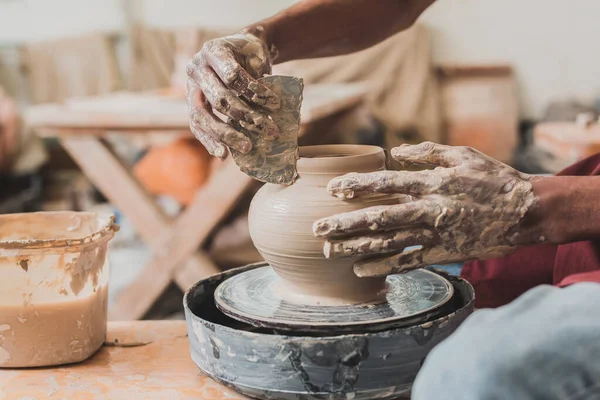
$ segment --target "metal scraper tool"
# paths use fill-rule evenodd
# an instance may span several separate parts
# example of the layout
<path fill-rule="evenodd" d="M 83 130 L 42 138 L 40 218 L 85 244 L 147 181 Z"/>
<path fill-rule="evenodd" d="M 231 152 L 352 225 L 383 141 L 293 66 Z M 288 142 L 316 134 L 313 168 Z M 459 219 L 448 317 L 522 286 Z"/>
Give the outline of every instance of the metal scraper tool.
<path fill-rule="evenodd" d="M 230 124 L 250 138 L 253 146 L 250 152 L 244 154 L 232 149 L 231 151 L 233 159 L 243 172 L 256 179 L 263 182 L 286 185 L 292 185 L 297 178 L 296 163 L 298 159 L 298 133 L 300 125 L 300 110 L 302 102 L 303 82 L 301 78 L 282 76 L 268 76 L 257 80 L 265 85 L 280 97 L 281 106 L 278 110 L 272 111 L 261 108 L 260 110 L 271 118 L 279 128 L 280 134 L 276 139 L 268 139 L 246 130 L 235 121 L 229 120 Z"/>

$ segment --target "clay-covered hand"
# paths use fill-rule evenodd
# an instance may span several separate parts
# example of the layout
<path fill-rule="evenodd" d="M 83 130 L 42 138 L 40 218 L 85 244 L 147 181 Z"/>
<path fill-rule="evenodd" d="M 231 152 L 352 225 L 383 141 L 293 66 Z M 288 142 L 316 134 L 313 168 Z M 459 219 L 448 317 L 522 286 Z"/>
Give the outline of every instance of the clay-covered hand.
<path fill-rule="evenodd" d="M 333 179 L 328 186 L 329 193 L 344 199 L 376 193 L 399 194 L 399 203 L 391 206 L 378 206 L 328 217 L 315 222 L 313 234 L 327 239 L 324 250 L 326 256 L 331 258 L 364 255 L 373 255 L 355 264 L 354 271 L 360 277 L 383 276 L 393 273 L 400 273 L 433 264 L 443 264 L 503 256 L 530 242 L 537 233 L 523 222 L 523 218 L 535 199 L 532 189 L 531 177 L 516 170 L 471 148 L 447 146 L 426 142 L 419 145 L 405 145 L 392 149 L 391 156 L 403 166 L 426 166 L 432 168 L 420 171 L 383 171 L 361 174 L 352 173 Z M 404 251 L 410 246 L 422 246 Z"/>
<path fill-rule="evenodd" d="M 227 155 L 227 147 L 246 153 L 251 149 L 252 143 L 244 134 L 238 131 L 218 117 L 215 111 L 237 122 L 244 128 L 254 134 L 262 135 L 266 138 L 275 138 L 278 134 L 278 128 L 259 108 L 274 110 L 278 109 L 280 104 L 279 98 L 270 90 L 256 80 L 271 71 L 273 52 L 268 49 L 265 43 L 253 34 L 243 32 L 230 36 L 216 39 L 206 42 L 200 52 L 196 54 L 188 66 L 187 71 L 188 78 L 187 99 L 190 115 L 190 129 L 211 154 L 222 159 Z"/>

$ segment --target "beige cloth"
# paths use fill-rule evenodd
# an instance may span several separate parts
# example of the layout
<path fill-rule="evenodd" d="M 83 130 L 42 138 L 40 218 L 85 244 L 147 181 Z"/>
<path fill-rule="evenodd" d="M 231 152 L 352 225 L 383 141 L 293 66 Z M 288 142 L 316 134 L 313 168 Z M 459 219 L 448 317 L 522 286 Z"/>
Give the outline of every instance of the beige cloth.
<path fill-rule="evenodd" d="M 142 25 L 132 26 L 130 37 L 131 65 L 129 89 L 136 91 L 164 88 L 169 86 L 174 64 L 175 44 L 175 39 L 172 31 L 157 29 L 152 29 Z"/>
<path fill-rule="evenodd" d="M 0 91 L 13 98 L 25 98 L 25 93 L 26 85 L 23 84 L 23 80 L 21 74 L 21 49 L 17 46 L 0 49 L 0 87 L 2 87 Z"/>
<path fill-rule="evenodd" d="M 234 29 L 215 30 L 196 28 L 182 28 L 171 30 L 158 29 L 141 25 L 133 27 L 131 37 L 131 53 L 130 90 L 144 90 L 161 89 L 170 86 L 185 92 L 186 76 L 185 69 L 189 60 L 200 50 L 205 42 L 212 39 L 230 34 Z"/>
<path fill-rule="evenodd" d="M 5 93 L 2 87 L 0 87 L 0 172 L 11 172 L 17 174 L 27 173 L 33 171 L 47 161 L 47 153 L 40 139 L 35 136 L 31 130 L 24 129 L 21 117 L 16 102 Z"/>
<path fill-rule="evenodd" d="M 302 77 L 306 83 L 334 83 L 368 81 L 371 89 L 366 101 L 370 111 L 386 128 L 386 148 L 390 148 L 406 142 L 416 142 L 424 140 L 441 141 L 441 114 L 439 93 L 437 81 L 431 58 L 431 47 L 428 32 L 423 25 L 416 25 L 407 31 L 400 33 L 373 47 L 353 54 L 328 58 L 296 61 L 277 66 L 274 72 Z"/>
<path fill-rule="evenodd" d="M 173 96 L 184 97 L 186 92 L 186 69 L 188 61 L 201 49 L 204 42 L 213 38 L 223 36 L 235 30 L 217 31 L 194 28 L 183 28 L 169 30 L 138 25 L 132 28 L 130 48 L 131 62 L 129 89 L 133 91 L 148 91 L 165 89 L 163 93 Z M 136 159 L 140 149 L 146 149 L 154 145 L 163 146 L 177 139 L 179 135 L 165 135 L 161 133 L 157 134 L 126 136 L 111 135 L 108 140 L 116 147 L 117 151 L 127 159 L 132 161 Z"/>
<path fill-rule="evenodd" d="M 235 32 L 237 29 L 224 29 L 220 30 L 191 28 L 183 28 L 174 31 L 176 45 L 175 62 L 174 68 L 170 83 L 173 87 L 185 90 L 187 81 L 186 67 L 189 61 L 202 47 L 205 42 L 220 37 L 229 35 Z"/>
<path fill-rule="evenodd" d="M 23 65 L 29 84 L 32 103 L 58 102 L 71 97 L 90 96 L 112 92 L 121 88 L 121 80 L 118 65 L 113 46 L 109 37 L 103 34 L 90 34 L 72 38 L 27 44 L 23 52 Z"/>
<path fill-rule="evenodd" d="M 72 97 L 79 97 L 99 95 L 112 92 L 122 87 L 122 82 L 114 48 L 110 37 L 104 34 L 86 34 L 78 37 L 26 44 L 22 51 L 22 63 L 25 76 L 28 80 L 30 102 L 34 104 L 56 102 L 60 102 Z M 19 137 L 20 150 L 17 158 L 12 166 L 13 171 L 19 173 L 37 168 L 46 161 L 48 156 L 41 139 L 34 135 L 31 129 L 22 126 Z"/>
<path fill-rule="evenodd" d="M 407 31 L 400 33 L 377 45 L 363 51 L 343 56 L 290 62 L 274 67 L 274 73 L 303 77 L 306 83 L 338 83 L 368 81 L 372 89 L 366 99 L 368 111 L 385 126 L 387 149 L 408 142 L 418 142 L 424 140 L 441 141 L 441 124 L 442 120 L 438 85 L 431 58 L 431 45 L 427 29 L 417 24 Z M 188 61 L 202 46 L 205 41 L 236 32 L 235 28 L 218 30 L 191 28 L 183 28 L 171 31 L 152 29 L 145 27 L 136 27 L 137 33 L 132 39 L 134 48 L 131 77 L 141 77 L 131 89 L 144 90 L 162 88 L 170 85 L 176 89 L 185 92 L 185 68 Z M 339 128 L 348 131 L 347 141 L 351 141 L 354 129 L 366 126 L 363 116 L 351 115 L 340 122 Z"/>

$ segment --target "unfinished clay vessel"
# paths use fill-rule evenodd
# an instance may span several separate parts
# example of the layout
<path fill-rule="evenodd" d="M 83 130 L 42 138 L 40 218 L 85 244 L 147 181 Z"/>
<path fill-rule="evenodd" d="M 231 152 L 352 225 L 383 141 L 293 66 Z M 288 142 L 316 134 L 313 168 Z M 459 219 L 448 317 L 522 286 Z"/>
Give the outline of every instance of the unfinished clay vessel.
<path fill-rule="evenodd" d="M 357 258 L 335 259 L 326 259 L 323 253 L 324 239 L 313 236 L 312 223 L 323 217 L 377 205 L 397 203 L 397 199 L 389 195 L 374 195 L 347 200 L 336 198 L 327 192 L 327 184 L 332 178 L 352 172 L 372 172 L 385 169 L 385 155 L 382 149 L 375 146 L 353 145 L 326 145 L 301 147 L 297 168 L 299 178 L 294 185 L 288 186 L 265 184 L 255 196 L 250 207 L 249 218 L 250 235 L 256 247 L 266 261 L 270 264 L 281 279 L 277 289 L 286 301 L 303 304 L 333 305 L 362 303 L 376 300 L 377 296 L 385 287 L 385 278 L 357 278 L 353 271 L 353 265 Z"/>

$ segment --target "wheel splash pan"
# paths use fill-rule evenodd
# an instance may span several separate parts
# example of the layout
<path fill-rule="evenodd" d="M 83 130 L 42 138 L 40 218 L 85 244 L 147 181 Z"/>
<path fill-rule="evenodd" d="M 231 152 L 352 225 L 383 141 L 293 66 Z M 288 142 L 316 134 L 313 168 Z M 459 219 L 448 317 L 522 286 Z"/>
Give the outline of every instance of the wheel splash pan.
<path fill-rule="evenodd" d="M 455 290 L 447 313 L 411 326 L 374 332 L 355 332 L 350 334 L 334 335 L 307 333 L 290 334 L 255 327 L 228 317 L 218 310 L 214 303 L 214 291 L 221 282 L 234 275 L 259 267 L 264 267 L 266 263 L 257 263 L 221 273 L 200 281 L 188 290 L 183 298 L 192 358 L 204 374 L 244 395 L 260 399 L 295 400 L 324 399 L 337 400 L 348 399 L 361 400 L 392 399 L 409 395 L 415 377 L 430 350 L 447 337 L 471 314 L 474 308 L 474 289 L 468 282 L 438 270 L 433 270 L 450 281 Z"/>

